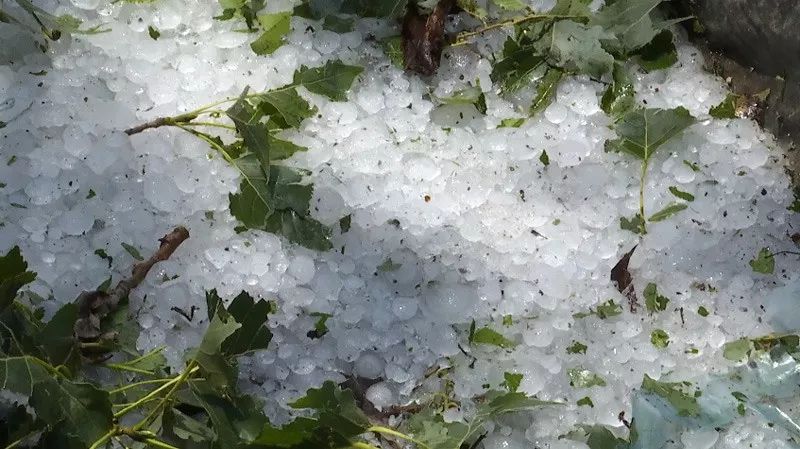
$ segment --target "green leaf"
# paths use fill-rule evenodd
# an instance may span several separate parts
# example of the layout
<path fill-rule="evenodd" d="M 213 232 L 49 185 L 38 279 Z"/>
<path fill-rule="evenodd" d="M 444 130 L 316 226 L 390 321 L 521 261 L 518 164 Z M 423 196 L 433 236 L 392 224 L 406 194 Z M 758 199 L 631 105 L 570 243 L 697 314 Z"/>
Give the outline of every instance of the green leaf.
<path fill-rule="evenodd" d="M 29 356 L 21 356 L 19 357 L 12 357 L 0 358 L 0 383 L 3 387 L 2 389 L 28 397 L 33 394 L 35 386 L 43 382 L 50 381 L 55 374 L 55 368 L 38 358 Z"/>
<path fill-rule="evenodd" d="M 219 390 L 211 383 L 207 381 L 195 381 L 191 385 L 191 393 L 198 405 L 204 409 L 208 415 L 217 438 L 215 447 L 228 448 L 236 448 L 254 441 L 268 422 L 262 411 L 263 406 L 250 396 L 233 395 Z"/>
<path fill-rule="evenodd" d="M 709 311 L 703 306 L 699 306 L 697 310 L 698 315 L 703 316 L 701 317 L 706 317 L 709 315 Z"/>
<path fill-rule="evenodd" d="M 512 326 L 513 324 L 513 316 L 510 314 L 506 315 L 504 315 L 502 319 L 502 324 L 505 326 Z"/>
<path fill-rule="evenodd" d="M 685 210 L 688 206 L 684 203 L 671 203 L 665 207 L 661 210 L 655 213 L 650 217 L 649 217 L 648 221 L 653 222 L 659 222 L 664 220 L 681 211 Z"/>
<path fill-rule="evenodd" d="M 700 412 L 700 407 L 694 394 L 686 392 L 687 386 L 683 383 L 673 383 L 656 381 L 645 374 L 641 387 L 644 391 L 652 393 L 663 398 L 675 408 L 679 416 L 699 416 Z"/>
<path fill-rule="evenodd" d="M 701 170 L 699 166 L 698 165 L 687 160 L 683 160 L 683 163 L 687 166 L 694 172 L 700 172 Z"/>
<path fill-rule="evenodd" d="M 403 266 L 401 265 L 403 264 L 396 264 L 390 259 L 392 258 L 386 258 L 376 269 L 380 272 L 388 272 L 395 271 Z"/>
<path fill-rule="evenodd" d="M 331 233 L 329 228 L 309 216 L 305 215 L 301 216 L 292 210 L 281 210 L 271 216 L 266 225 L 265 230 L 286 237 L 290 242 L 298 244 L 307 248 L 319 251 L 326 251 L 332 249 L 332 244 L 329 239 Z"/>
<path fill-rule="evenodd" d="M 549 157 L 546 151 L 544 149 L 540 155 L 539 160 L 545 167 L 549 166 L 550 162 Z"/>
<path fill-rule="evenodd" d="M 620 217 L 620 228 L 634 233 L 642 235 L 646 234 L 645 222 L 641 214 L 638 213 L 630 219 L 624 217 Z"/>
<path fill-rule="evenodd" d="M 643 295 L 644 295 L 646 308 L 650 313 L 666 310 L 667 304 L 669 303 L 669 299 L 663 296 L 658 294 L 656 284 L 652 283 L 648 283 L 644 290 Z"/>
<path fill-rule="evenodd" d="M 295 72 L 293 84 L 296 86 L 302 86 L 311 92 L 324 96 L 334 101 L 347 101 L 346 93 L 351 87 L 354 81 L 362 72 L 363 68 L 358 66 L 346 65 L 337 60 L 327 62 L 324 66 L 315 68 L 310 68 L 303 66 Z"/>
<path fill-rule="evenodd" d="M 78 306 L 73 303 L 67 303 L 58 310 L 51 319 L 41 330 L 36 338 L 37 342 L 42 348 L 47 355 L 49 363 L 54 366 L 63 365 L 75 372 L 80 364 L 80 355 L 75 337 L 73 333 L 75 323 L 78 317 Z"/>
<path fill-rule="evenodd" d="M 725 343 L 723 347 L 723 357 L 728 360 L 737 362 L 748 357 L 752 347 L 750 339 L 746 338 L 742 338 L 731 342 Z"/>
<path fill-rule="evenodd" d="M 774 256 L 767 247 L 761 249 L 755 258 L 749 261 L 749 265 L 751 266 L 753 272 L 764 274 L 773 274 L 775 266 L 775 261 Z"/>
<path fill-rule="evenodd" d="M 222 343 L 242 326 L 233 319 L 217 313 L 210 322 L 207 330 L 198 348 L 188 354 L 190 359 L 195 360 L 201 368 L 210 385 L 222 388 L 236 384 L 235 370 L 228 363 L 222 353 Z"/>
<path fill-rule="evenodd" d="M 148 33 L 152 40 L 158 40 L 161 34 L 156 28 L 151 25 L 149 26 L 148 27 Z"/>
<path fill-rule="evenodd" d="M 550 50 L 550 54 L 557 65 L 571 71 L 599 78 L 612 71 L 615 58 L 602 47 L 601 40 L 607 39 L 612 36 L 598 26 L 587 26 L 571 20 L 563 20 L 553 24 Z"/>
<path fill-rule="evenodd" d="M 506 349 L 512 348 L 516 346 L 516 343 L 508 339 L 501 334 L 488 327 L 483 327 L 475 331 L 472 337 L 471 342 L 496 346 Z"/>
<path fill-rule="evenodd" d="M 327 313 L 319 312 L 313 312 L 309 315 L 317 317 L 318 318 L 314 325 L 314 338 L 320 338 L 326 334 L 329 330 L 326 324 L 328 319 L 332 317 L 333 315 Z"/>
<path fill-rule="evenodd" d="M 657 348 L 661 349 L 665 348 L 669 345 L 670 341 L 669 340 L 669 336 L 664 330 L 660 329 L 656 329 L 651 332 L 651 343 Z"/>
<path fill-rule="evenodd" d="M 629 154 L 641 160 L 646 161 L 654 154 L 656 150 L 670 139 L 676 136 L 696 121 L 685 108 L 679 107 L 674 109 L 636 109 L 629 112 L 616 124 L 615 129 L 619 138 L 607 141 L 605 145 L 606 151 L 615 151 Z"/>
<path fill-rule="evenodd" d="M 266 176 L 265 181 L 269 181 L 270 158 L 269 133 L 265 124 L 261 123 L 262 113 L 248 102 L 248 95 L 249 87 L 246 87 L 243 91 L 239 98 L 226 112 L 226 114 L 234 124 L 238 133 L 243 139 L 244 144 L 249 151 L 255 155 L 260 164 L 260 173 L 256 170 L 251 168 L 249 174 L 236 162 L 243 158 L 237 159 L 234 164 L 246 178 L 250 176 L 257 178 L 260 176 Z"/>
<path fill-rule="evenodd" d="M 131 245 L 121 241 L 121 245 L 125 250 L 128 254 L 136 260 L 140 261 L 144 260 L 143 256 L 142 256 L 137 248 Z"/>
<path fill-rule="evenodd" d="M 376 17 L 394 19 L 402 17 L 405 13 L 408 0 L 344 0 L 341 5 L 340 9 L 341 13 L 357 15 L 363 17 Z"/>
<path fill-rule="evenodd" d="M 584 344 L 578 341 L 573 341 L 573 342 L 570 346 L 566 348 L 566 352 L 569 354 L 586 354 L 587 348 L 589 347 Z"/>
<path fill-rule="evenodd" d="M 670 186 L 668 189 L 670 193 L 677 197 L 686 201 L 691 202 L 695 200 L 695 196 L 690 193 L 681 190 L 674 186 Z"/>
<path fill-rule="evenodd" d="M 350 230 L 351 226 L 352 217 L 350 213 L 344 217 L 342 217 L 339 221 L 340 230 L 342 234 L 346 233 Z"/>
<path fill-rule="evenodd" d="M 113 422 L 111 407 L 108 392 L 98 389 L 89 383 L 73 383 L 61 377 L 57 377 L 35 384 L 30 400 L 30 404 L 36 412 L 38 418 L 53 427 L 60 426 L 76 437 L 86 445 L 91 445 L 111 429 Z"/>
<path fill-rule="evenodd" d="M 328 427 L 347 437 L 359 435 L 365 431 L 370 425 L 369 420 L 357 404 L 350 390 L 342 390 L 331 381 L 327 381 L 318 389 L 313 388 L 308 390 L 306 395 L 289 404 L 292 408 L 301 409 L 311 409 L 315 411 L 320 424 Z"/>
<path fill-rule="evenodd" d="M 506 127 L 519 128 L 523 123 L 524 125 L 525 120 L 524 118 L 506 118 L 508 119 L 503 119 L 500 124 L 499 127 Z"/>
<path fill-rule="evenodd" d="M 623 51 L 631 51 L 639 48 L 649 43 L 661 29 L 669 25 L 669 22 L 657 25 L 653 23 L 650 14 L 663 0 L 617 0 L 612 3 L 608 3 L 591 18 L 589 24 L 599 26 L 616 36 Z"/>
<path fill-rule="evenodd" d="M 493 3 L 499 7 L 507 10 L 516 11 L 528 8 L 528 5 L 520 0 L 492 0 Z"/>
<path fill-rule="evenodd" d="M 583 312 L 574 314 L 572 318 L 579 319 L 585 318 L 589 316 L 596 315 L 600 319 L 605 319 L 611 317 L 620 315 L 622 313 L 622 309 L 621 305 L 615 303 L 614 299 L 609 299 L 608 301 L 598 306 L 597 306 L 596 310 L 591 310 L 588 312 Z"/>
<path fill-rule="evenodd" d="M 741 101 L 741 97 L 735 94 L 729 93 L 722 102 L 717 105 L 712 107 L 709 111 L 709 115 L 715 118 L 722 119 L 730 119 L 737 118 L 737 104 Z"/>
<path fill-rule="evenodd" d="M 36 279 L 36 272 L 27 271 L 28 264 L 23 258 L 19 247 L 15 246 L 7 252 L 5 256 L 0 257 L 0 312 L 7 308 L 14 300 L 20 288 Z"/>
<path fill-rule="evenodd" d="M 163 423 L 163 427 L 169 430 L 182 440 L 200 443 L 207 442 L 211 442 L 216 439 L 216 435 L 212 429 L 206 424 L 199 421 L 185 414 L 176 408 L 170 408 L 164 411 Z"/>
<path fill-rule="evenodd" d="M 492 68 L 491 80 L 499 85 L 501 92 L 506 93 L 510 93 L 528 85 L 532 79 L 537 70 L 545 64 L 544 56 L 537 54 L 537 51 L 532 44 L 521 44 L 510 36 L 505 42 L 501 56 L 495 62 Z"/>
<path fill-rule="evenodd" d="M 587 406 L 593 408 L 594 408 L 594 406 L 593 402 L 589 396 L 587 396 L 578 400 L 576 403 L 577 406 Z"/>
<path fill-rule="evenodd" d="M 238 356 L 256 350 L 266 349 L 270 342 L 272 335 L 267 326 L 268 315 L 273 311 L 272 304 L 262 299 L 257 302 L 247 293 L 243 291 L 228 306 L 227 311 L 241 326 L 222 343 L 222 352 L 227 356 Z"/>
<path fill-rule="evenodd" d="M 674 65 L 678 60 L 678 56 L 676 48 L 674 44 L 672 32 L 668 30 L 663 30 L 656 35 L 650 42 L 636 51 L 636 60 L 643 69 L 648 72 L 665 69 Z"/>
<path fill-rule="evenodd" d="M 387 56 L 393 65 L 399 68 L 404 68 L 404 58 L 402 50 L 402 38 L 399 36 L 392 36 L 384 39 L 381 42 L 384 52 Z"/>
<path fill-rule="evenodd" d="M 276 428 L 269 424 L 265 425 L 258 437 L 254 440 L 254 444 L 260 446 L 289 448 L 298 446 L 302 443 L 307 443 L 313 440 L 315 436 L 320 430 L 320 426 L 318 420 L 300 417 L 280 428 Z"/>
<path fill-rule="evenodd" d="M 596 386 L 606 386 L 606 381 L 600 376 L 588 370 L 581 367 L 567 369 L 567 374 L 570 381 L 570 385 L 577 388 L 590 388 Z"/>
<path fill-rule="evenodd" d="M 270 147 L 270 160 L 273 161 L 283 160 L 292 157 L 295 153 L 300 152 L 307 151 L 307 147 L 300 146 L 288 141 L 276 138 L 270 135 L 269 139 Z"/>
<path fill-rule="evenodd" d="M 260 37 L 250 44 L 252 51 L 258 55 L 269 55 L 283 45 L 285 35 L 289 34 L 290 28 L 291 11 L 282 13 L 258 15 L 258 19 L 263 31 Z"/>
<path fill-rule="evenodd" d="M 633 84 L 624 66 L 619 63 L 615 63 L 613 68 L 612 75 L 613 82 L 608 86 L 601 99 L 601 109 L 616 121 L 622 117 L 635 106 L 635 102 Z"/>
<path fill-rule="evenodd" d="M 504 381 L 502 385 L 506 387 L 512 393 L 517 391 L 523 378 L 523 374 L 515 373 L 504 372 Z"/>
<path fill-rule="evenodd" d="M 329 15 L 325 17 L 323 24 L 323 28 L 337 33 L 345 33 L 353 31 L 354 27 L 354 18 L 343 17 L 336 15 Z"/>
<path fill-rule="evenodd" d="M 530 115 L 533 115 L 546 109 L 552 102 L 555 97 L 556 91 L 558 84 L 564 76 L 564 72 L 560 69 L 554 68 L 548 68 L 543 77 L 540 79 L 536 89 L 536 95 L 534 98 L 529 111 Z"/>
<path fill-rule="evenodd" d="M 587 17 L 591 15 L 591 11 L 589 7 L 591 0 L 557 0 L 555 6 L 547 13 L 551 15 L 564 15 L 582 17 Z"/>
<path fill-rule="evenodd" d="M 457 0 L 457 5 L 462 9 L 467 12 L 471 15 L 482 19 L 486 18 L 488 14 L 486 10 L 479 6 L 477 0 Z"/>
<path fill-rule="evenodd" d="M 297 94 L 296 89 L 287 89 L 285 90 L 275 90 L 258 95 L 258 108 L 266 115 L 270 115 L 270 122 L 276 124 L 279 129 L 296 128 L 300 127 L 303 120 L 314 115 L 317 111 L 316 107 L 310 106 L 307 101 Z"/>

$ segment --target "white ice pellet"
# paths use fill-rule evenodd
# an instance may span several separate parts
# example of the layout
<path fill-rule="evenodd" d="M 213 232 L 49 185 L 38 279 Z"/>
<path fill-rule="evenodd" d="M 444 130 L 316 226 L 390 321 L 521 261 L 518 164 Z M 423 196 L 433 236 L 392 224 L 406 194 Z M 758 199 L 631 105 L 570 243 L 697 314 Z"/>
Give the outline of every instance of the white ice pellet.
<path fill-rule="evenodd" d="M 372 352 L 366 352 L 359 357 L 355 364 L 355 372 L 361 377 L 369 379 L 375 379 L 379 377 L 383 374 L 384 364 L 384 360 L 376 354 Z"/>
<path fill-rule="evenodd" d="M 393 404 L 395 400 L 395 395 L 391 388 L 384 382 L 379 382 L 369 387 L 364 395 L 373 405 L 379 411 L 386 407 Z"/>

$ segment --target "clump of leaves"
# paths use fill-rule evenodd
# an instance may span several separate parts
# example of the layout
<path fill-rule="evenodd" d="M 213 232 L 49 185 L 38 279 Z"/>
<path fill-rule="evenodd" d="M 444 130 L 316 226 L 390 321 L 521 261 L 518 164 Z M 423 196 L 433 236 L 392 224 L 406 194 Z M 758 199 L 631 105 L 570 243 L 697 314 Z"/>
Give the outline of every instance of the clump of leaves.
<path fill-rule="evenodd" d="M 766 354 L 773 360 L 780 360 L 783 356 L 788 355 L 792 357 L 796 360 L 800 360 L 800 336 L 793 334 L 778 334 L 776 335 L 769 335 L 753 338 L 743 338 L 726 343 L 723 347 L 723 357 L 731 361 L 740 361 L 749 359 L 759 354 Z"/>
<path fill-rule="evenodd" d="M 82 20 L 70 15 L 64 15 L 56 16 L 35 5 L 28 0 L 15 0 L 16 3 L 27 13 L 28 17 L 18 17 L 11 14 L 0 5 L 0 23 L 8 23 L 17 25 L 27 29 L 33 33 L 43 35 L 47 40 L 56 41 L 66 34 L 96 34 L 110 31 L 99 26 L 87 28 L 81 28 Z M 46 50 L 46 44 L 42 44 L 42 48 Z"/>
<path fill-rule="evenodd" d="M 309 205 L 313 191 L 313 185 L 306 181 L 307 172 L 280 164 L 279 161 L 306 149 L 279 138 L 277 134 L 284 130 L 299 127 L 303 120 L 315 114 L 317 110 L 298 93 L 300 88 L 335 101 L 346 100 L 346 93 L 363 69 L 357 66 L 346 65 L 339 61 L 329 61 L 324 66 L 315 68 L 303 67 L 295 72 L 292 84 L 265 92 L 251 93 L 247 87 L 238 98 L 219 102 L 174 117 L 163 117 L 127 130 L 129 136 L 159 126 L 175 126 L 203 140 L 229 163 L 238 170 L 241 176 L 239 191 L 229 195 L 230 213 L 242 223 L 238 230 L 258 229 L 284 236 L 290 241 L 312 249 L 324 251 L 331 248 L 329 228 L 311 217 Z M 220 136 L 198 129 L 221 129 L 229 135 L 232 131 L 236 140 L 227 144 Z M 204 117 L 214 118 L 225 116 L 234 126 L 216 121 L 202 121 Z M 229 102 L 233 103 L 227 110 L 219 110 L 219 106 Z"/>
<path fill-rule="evenodd" d="M 573 314 L 573 318 L 580 319 L 592 316 L 596 316 L 600 319 L 605 319 L 620 315 L 622 312 L 622 306 L 616 303 L 613 299 L 609 299 L 609 300 L 593 309 L 591 309 L 587 312 L 581 312 Z"/>
<path fill-rule="evenodd" d="M 661 397 L 676 409 L 679 416 L 698 416 L 700 413 L 700 407 L 697 401 L 699 394 L 699 390 L 692 388 L 692 384 L 688 382 L 663 382 L 655 380 L 645 374 L 641 387 L 643 391 L 648 392 Z"/>
<path fill-rule="evenodd" d="M 659 294 L 655 283 L 648 283 L 643 293 L 645 300 L 645 305 L 648 312 L 652 313 L 666 310 L 667 304 L 669 303 L 669 299 Z"/>

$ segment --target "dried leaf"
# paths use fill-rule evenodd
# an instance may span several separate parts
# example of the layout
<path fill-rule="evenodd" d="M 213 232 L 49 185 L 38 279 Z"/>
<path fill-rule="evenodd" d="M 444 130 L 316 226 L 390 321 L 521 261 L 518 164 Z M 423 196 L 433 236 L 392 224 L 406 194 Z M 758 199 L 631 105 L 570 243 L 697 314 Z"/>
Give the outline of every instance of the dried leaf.
<path fill-rule="evenodd" d="M 454 0 L 440 0 L 434 8 L 430 15 L 425 16 L 420 14 L 415 5 L 409 4 L 402 26 L 402 45 L 405 69 L 427 76 L 433 75 L 439 67 L 444 41 L 444 22 L 447 15 L 454 6 Z"/>
<path fill-rule="evenodd" d="M 632 277 L 628 269 L 630 259 L 637 246 L 634 246 L 630 251 L 626 253 L 612 269 L 610 276 L 611 281 L 615 283 L 618 291 L 628 298 L 630 305 L 631 312 L 635 312 L 637 304 L 637 298 L 632 281 Z"/>

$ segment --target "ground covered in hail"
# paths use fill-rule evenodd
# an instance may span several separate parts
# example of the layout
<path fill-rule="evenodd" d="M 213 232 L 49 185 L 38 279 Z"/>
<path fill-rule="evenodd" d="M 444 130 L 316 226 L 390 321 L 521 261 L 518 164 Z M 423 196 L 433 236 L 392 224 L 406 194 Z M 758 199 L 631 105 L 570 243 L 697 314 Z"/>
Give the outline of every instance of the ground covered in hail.
<path fill-rule="evenodd" d="M 239 357 L 238 389 L 260 400 L 269 421 L 278 426 L 298 415 L 290 404 L 327 380 L 352 385 L 365 413 L 393 427 L 426 397 L 440 402 L 440 423 L 470 419 L 486 391 L 511 391 L 557 403 L 491 420 L 471 439 L 483 448 L 614 448 L 598 425 L 625 439 L 633 417 L 640 447 L 726 448 L 798 448 L 796 339 L 790 334 L 800 327 L 796 235 L 800 223 L 782 149 L 751 120 L 708 113 L 728 95 L 724 81 L 703 71 L 701 55 L 677 36 L 677 62 L 665 70 L 631 70 L 635 104 L 646 108 L 638 116 L 616 119 L 602 103 L 609 79 L 566 75 L 553 85 L 553 101 L 531 117 L 518 111 L 538 95 L 532 86 L 505 95 L 493 74 L 493 57 L 508 36 L 502 30 L 475 37 L 469 44 L 447 47 L 436 75 L 426 79 L 398 67 L 391 38 L 399 28 L 389 19 L 315 19 L 274 15 L 260 23 L 265 30 L 286 27 L 274 49 L 272 38 L 244 32 L 245 22 L 211 1 L 135 3 L 76 0 L 38 4 L 43 10 L 81 18 L 100 33 L 64 35 L 43 53 L 32 37 L 14 25 L 0 24 L 0 212 L 0 250 L 17 246 L 37 278 L 22 289 L 47 318 L 84 291 L 127 276 L 131 265 L 155 252 L 158 238 L 180 224 L 192 234 L 169 259 L 157 264 L 130 297 L 130 322 L 137 323 L 136 351 L 159 349 L 174 372 L 181 370 L 187 349 L 198 347 L 211 319 L 206 304 L 229 302 L 241 292 L 271 301 L 268 325 L 270 344 Z M 255 216 L 258 193 L 231 142 L 231 130 L 197 122 L 125 134 L 124 130 L 154 119 L 193 111 L 220 100 L 235 99 L 249 86 L 251 93 L 273 91 L 270 116 L 279 118 L 271 155 L 282 164 L 268 169 L 277 224 Z M 207 108 L 209 122 L 229 114 L 240 134 L 248 130 L 246 101 L 238 120 L 231 102 Z M 387 434 L 368 443 L 386 448 L 412 444 Z M 292 10 L 293 2 L 267 2 L 265 14 Z M 451 16 L 448 28 L 459 29 L 467 14 Z M 25 401 L 15 391 L 2 394 L 7 401 Z M 334 84 L 319 81 L 334 70 Z"/>

